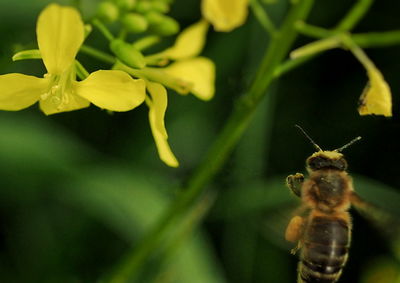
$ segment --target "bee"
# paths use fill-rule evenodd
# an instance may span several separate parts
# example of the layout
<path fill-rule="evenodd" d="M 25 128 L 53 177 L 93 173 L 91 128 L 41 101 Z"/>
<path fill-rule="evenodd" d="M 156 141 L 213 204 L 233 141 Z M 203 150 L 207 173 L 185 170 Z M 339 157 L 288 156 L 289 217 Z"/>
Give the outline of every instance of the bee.
<path fill-rule="evenodd" d="M 341 151 L 362 138 L 356 138 L 340 148 L 329 151 L 323 150 L 306 134 L 302 128 L 296 125 L 318 150 L 306 159 L 306 166 L 309 176 L 306 180 L 300 172 L 286 178 L 287 185 L 292 192 L 301 199 L 302 205 L 294 217 L 290 220 L 285 233 L 285 240 L 292 242 L 297 242 L 297 246 L 292 250 L 293 255 L 300 249 L 300 259 L 298 265 L 298 283 L 311 283 L 316 282 L 333 283 L 338 281 L 347 260 L 351 239 L 352 221 L 348 211 L 351 205 L 363 203 L 361 199 L 354 191 L 351 177 L 346 172 L 348 165 Z"/>

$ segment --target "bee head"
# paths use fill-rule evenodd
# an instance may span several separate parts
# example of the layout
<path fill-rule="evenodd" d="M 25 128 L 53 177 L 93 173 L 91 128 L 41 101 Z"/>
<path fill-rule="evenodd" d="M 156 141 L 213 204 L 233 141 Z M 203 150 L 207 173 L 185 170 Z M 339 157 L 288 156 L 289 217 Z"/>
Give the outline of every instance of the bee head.
<path fill-rule="evenodd" d="M 347 162 L 341 153 L 341 151 L 353 144 L 361 139 L 361 137 L 357 137 L 352 140 L 343 146 L 337 149 L 330 151 L 326 151 L 322 150 L 300 126 L 295 125 L 310 141 L 317 150 L 318 151 L 313 154 L 307 159 L 306 163 L 308 170 L 313 171 L 324 169 L 334 169 L 344 171 L 347 169 Z"/>
<path fill-rule="evenodd" d="M 310 171 L 314 171 L 322 169 L 335 169 L 341 171 L 345 171 L 347 168 L 347 163 L 342 154 L 336 151 L 319 151 L 317 152 L 316 152 L 307 159 L 306 163 L 307 167 Z"/>

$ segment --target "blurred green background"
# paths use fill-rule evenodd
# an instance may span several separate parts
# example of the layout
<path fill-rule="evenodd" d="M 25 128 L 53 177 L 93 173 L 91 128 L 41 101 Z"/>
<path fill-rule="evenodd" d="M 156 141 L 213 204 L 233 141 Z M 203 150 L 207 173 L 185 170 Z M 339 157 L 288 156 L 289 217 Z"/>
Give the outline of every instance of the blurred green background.
<path fill-rule="evenodd" d="M 182 97 L 169 90 L 169 104 L 166 120 L 170 144 L 181 164 L 178 169 L 168 168 L 159 160 L 148 124 L 146 107 L 142 106 L 130 112 L 109 114 L 94 107 L 84 110 L 46 117 L 34 106 L 24 111 L 0 113 L 0 282 L 95 282 L 110 271 L 158 219 L 190 173 L 202 159 L 230 112 L 235 101 L 248 86 L 268 43 L 268 37 L 251 15 L 245 25 L 230 33 L 210 32 L 204 54 L 215 61 L 217 68 L 216 96 L 211 102 L 202 102 L 191 96 Z M 364 139 L 345 151 L 356 189 L 361 195 L 386 208 L 395 216 L 400 216 L 400 135 L 399 105 L 400 81 L 400 45 L 366 50 L 391 86 L 394 103 L 394 118 L 360 117 L 356 110 L 358 98 L 367 81 L 365 71 L 350 53 L 343 50 L 329 51 L 289 73 L 274 83 L 232 157 L 210 186 L 214 194 L 206 202 L 211 208 L 199 228 L 189 234 L 191 226 L 149 262 L 143 272 L 143 282 L 221 283 L 226 282 L 295 282 L 297 258 L 289 253 L 291 246 L 284 242 L 282 233 L 288 217 L 296 202 L 284 185 L 284 178 L 288 173 L 304 172 L 304 161 L 313 151 L 312 145 L 292 126 L 299 123 L 323 149 L 338 148 L 356 136 L 361 135 Z M 44 70 L 40 61 L 10 61 L 15 50 L 36 48 L 35 27 L 37 15 L 50 0 L 0 0 L 0 74 L 16 72 L 41 76 Z M 388 240 L 362 218 L 354 213 L 354 231 L 349 261 L 340 282 L 392 282 L 399 273 L 399 255 Z M 394 0 L 376 1 L 354 32 L 382 31 L 400 28 L 399 16 L 400 2 Z M 355 1 L 317 0 L 307 22 L 325 27 L 333 27 Z M 200 1 L 177 0 L 172 7 L 171 15 L 184 27 L 200 19 Z M 279 23 L 287 8 L 286 1 L 278 0 L 266 7 L 272 18 Z M 91 70 L 105 66 L 83 55 L 77 57 Z M 97 1 L 81 1 L 84 15 L 89 16 Z M 309 42 L 307 38 L 299 37 L 296 47 Z M 103 44 L 102 37 L 94 33 L 93 38 Z M 73 4 L 77 1 L 56 1 L 62 4 Z M 200 208 L 192 213 L 202 213 Z"/>

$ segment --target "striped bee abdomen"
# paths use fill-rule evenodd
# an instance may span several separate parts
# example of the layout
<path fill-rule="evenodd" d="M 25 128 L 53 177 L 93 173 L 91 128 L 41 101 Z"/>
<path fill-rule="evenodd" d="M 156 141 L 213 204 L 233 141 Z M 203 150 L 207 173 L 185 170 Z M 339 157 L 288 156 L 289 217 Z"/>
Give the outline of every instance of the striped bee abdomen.
<path fill-rule="evenodd" d="M 302 247 L 299 265 L 299 271 L 298 282 L 311 283 L 317 282 L 330 283 L 336 282 L 339 279 L 342 269 L 346 262 L 350 243 L 350 229 L 349 224 L 343 219 L 330 216 L 318 216 L 311 219 L 306 228 L 302 243 Z"/>

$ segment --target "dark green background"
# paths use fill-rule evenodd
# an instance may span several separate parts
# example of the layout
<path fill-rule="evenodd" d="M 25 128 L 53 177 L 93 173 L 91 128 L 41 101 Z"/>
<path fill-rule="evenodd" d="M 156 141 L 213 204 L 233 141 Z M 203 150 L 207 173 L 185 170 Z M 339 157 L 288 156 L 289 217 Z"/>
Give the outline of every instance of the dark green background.
<path fill-rule="evenodd" d="M 268 37 L 251 15 L 246 25 L 228 34 L 210 31 L 204 55 L 215 61 L 217 68 L 216 97 L 210 102 L 199 101 L 191 95 L 183 97 L 169 90 L 169 104 L 166 120 L 170 143 L 181 165 L 178 169 L 167 168 L 158 158 L 147 121 L 147 110 L 144 105 L 130 112 L 109 114 L 95 107 L 79 111 L 46 117 L 34 106 L 21 112 L 0 112 L 0 282 L 94 282 L 107 273 L 151 226 L 162 213 L 169 201 L 174 199 L 178 188 L 200 161 L 223 125 L 235 101 L 249 86 L 268 41 Z M 211 283 L 216 282 L 295 282 L 297 258 L 289 254 L 290 246 L 283 241 L 282 229 L 295 201 L 283 184 L 287 173 L 304 172 L 304 161 L 313 151 L 312 145 L 292 126 L 299 123 L 324 150 L 338 148 L 356 136 L 361 135 L 364 139 L 345 151 L 350 173 L 354 175 L 356 191 L 399 216 L 400 158 L 399 116 L 400 68 L 400 46 L 365 50 L 381 71 L 392 89 L 394 118 L 360 117 L 356 110 L 358 98 L 367 81 L 366 72 L 349 52 L 342 50 L 329 51 L 289 73 L 272 85 L 251 126 L 246 132 L 232 157 L 209 188 L 218 192 L 215 204 L 201 226 L 189 240 L 178 245 L 177 251 L 160 253 L 165 257 L 153 259 L 143 272 L 151 275 L 147 282 Z M 11 57 L 15 50 L 35 48 L 35 23 L 37 15 L 49 1 L 22 1 L 0 0 L 0 74 L 15 72 L 41 76 L 45 70 L 40 61 L 23 61 L 12 63 Z M 359 282 L 373 268 L 392 266 L 398 269 L 398 261 L 387 239 L 362 218 L 354 215 L 354 235 L 349 261 L 340 282 Z M 382 31 L 400 28 L 399 12 L 400 3 L 394 0 L 376 1 L 369 12 L 356 28 L 355 32 Z M 308 23 L 333 28 L 355 1 L 317 0 Z M 174 3 L 171 13 L 184 27 L 200 19 L 200 1 L 179 0 Z M 286 1 L 278 0 L 266 8 L 275 22 L 279 23 L 286 10 Z M 80 54 L 81 62 L 91 71 L 108 66 Z M 97 1 L 82 1 L 85 16 L 90 16 Z M 92 45 L 105 46 L 103 38 L 95 32 L 89 39 Z M 309 38 L 299 37 L 295 48 L 309 42 Z M 160 271 L 163 275 L 159 281 L 151 281 Z"/>

